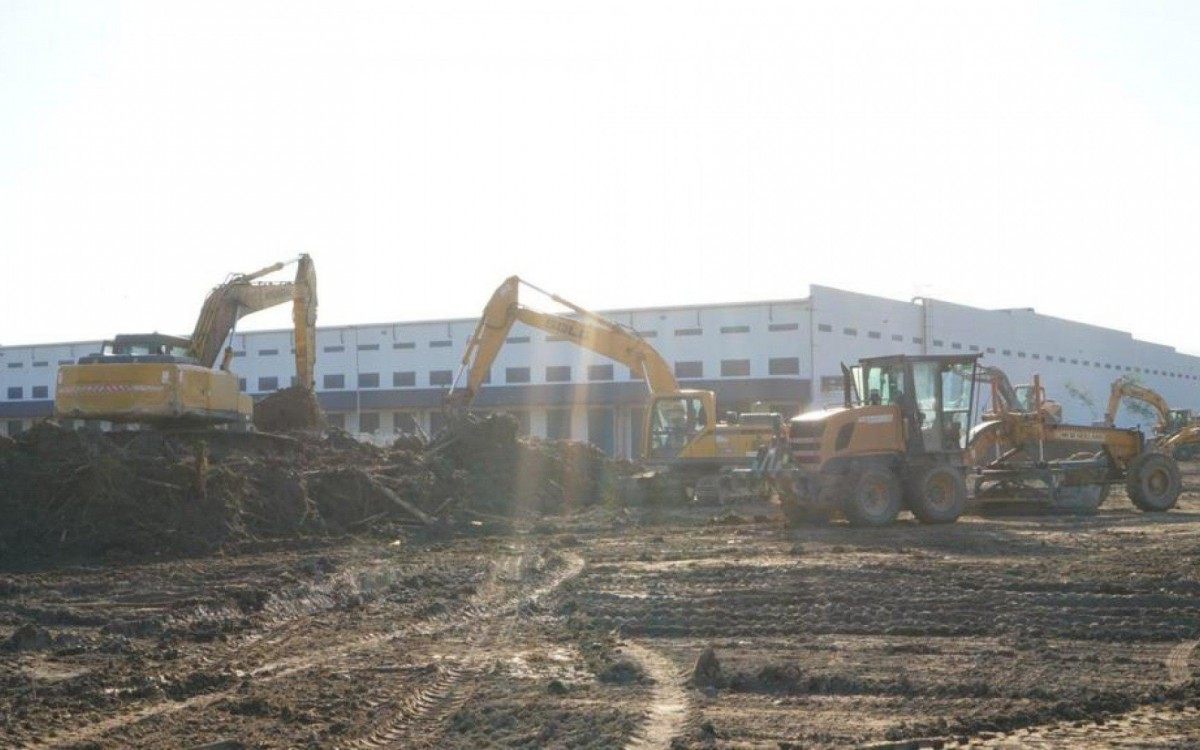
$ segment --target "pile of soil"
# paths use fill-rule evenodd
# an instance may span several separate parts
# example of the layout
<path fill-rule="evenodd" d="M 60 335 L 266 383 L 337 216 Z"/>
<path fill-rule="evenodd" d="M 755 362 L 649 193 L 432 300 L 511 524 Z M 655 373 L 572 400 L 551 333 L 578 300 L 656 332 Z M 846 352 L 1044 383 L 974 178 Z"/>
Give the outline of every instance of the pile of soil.
<path fill-rule="evenodd" d="M 565 513 L 606 499 L 614 481 L 611 461 L 591 446 L 519 438 L 515 420 L 508 416 L 457 418 L 431 442 L 404 437 L 387 449 L 361 443 L 342 432 L 275 434 L 217 431 L 104 433 L 68 430 L 46 421 L 0 449 L 0 558 L 17 562 L 33 558 L 203 554 L 237 542 L 350 533 L 382 528 L 392 532 L 396 524 L 454 526 L 482 515 L 512 517 L 534 513 Z"/>
<path fill-rule="evenodd" d="M 324 418 L 315 393 L 312 389 L 301 386 L 293 386 L 275 392 L 255 403 L 253 417 L 254 426 L 261 431 L 271 433 L 321 429 L 324 425 Z"/>

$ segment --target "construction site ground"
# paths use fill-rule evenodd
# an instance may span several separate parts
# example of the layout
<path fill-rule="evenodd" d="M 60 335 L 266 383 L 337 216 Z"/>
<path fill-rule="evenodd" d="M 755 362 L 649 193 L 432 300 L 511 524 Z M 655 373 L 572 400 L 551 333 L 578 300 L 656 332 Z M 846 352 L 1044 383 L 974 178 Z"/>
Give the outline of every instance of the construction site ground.
<path fill-rule="evenodd" d="M 546 519 L 509 534 L 347 539 L 252 547 L 241 553 L 150 562 L 7 570 L 0 574 L 0 747 L 438 748 L 521 747 L 1195 747 L 1200 740 L 1200 465 L 1186 466 L 1189 491 L 1170 514 L 1139 514 L 1118 491 L 1094 517 L 969 514 L 957 524 L 927 528 L 907 520 L 884 530 L 833 525 L 784 531 L 771 507 L 692 508 L 652 512 L 595 508 L 567 519 Z"/>

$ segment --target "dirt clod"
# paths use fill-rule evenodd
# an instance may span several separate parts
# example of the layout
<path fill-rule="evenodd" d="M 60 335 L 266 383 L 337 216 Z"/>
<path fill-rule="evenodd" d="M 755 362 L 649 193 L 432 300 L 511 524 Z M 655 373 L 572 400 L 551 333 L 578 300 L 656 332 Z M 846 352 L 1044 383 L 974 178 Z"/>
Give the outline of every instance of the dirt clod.
<path fill-rule="evenodd" d="M 720 663 L 713 648 L 709 646 L 702 651 L 693 668 L 692 683 L 695 687 L 719 687 L 722 683 L 722 675 Z"/>

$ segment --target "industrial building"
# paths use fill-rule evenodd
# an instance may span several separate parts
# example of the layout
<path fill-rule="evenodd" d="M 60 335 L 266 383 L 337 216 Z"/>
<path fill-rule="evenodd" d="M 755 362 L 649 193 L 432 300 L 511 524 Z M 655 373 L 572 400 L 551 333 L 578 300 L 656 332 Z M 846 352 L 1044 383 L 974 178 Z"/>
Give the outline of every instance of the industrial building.
<path fill-rule="evenodd" d="M 758 404 L 787 413 L 841 401 L 840 365 L 867 355 L 978 352 L 1020 384 L 1039 373 L 1050 397 L 1062 403 L 1067 421 L 1091 424 L 1102 416 L 1111 381 L 1127 375 L 1161 393 L 1173 407 L 1200 409 L 1200 357 L 1185 355 L 1168 346 L 1136 340 L 1129 333 L 1038 314 L 1032 309 L 985 310 L 928 298 L 902 301 L 813 285 L 808 298 L 603 311 L 605 316 L 634 328 L 671 361 L 683 386 L 714 390 L 722 411 L 745 411 Z M 335 425 L 384 438 L 396 432 L 437 430 L 443 396 L 452 381 L 475 320 L 467 318 L 319 328 L 316 381 L 320 401 Z M 646 386 L 622 367 L 564 341 L 517 324 L 474 406 L 514 414 L 525 431 L 537 436 L 589 440 L 616 455 L 631 456 L 639 441 Z M 57 367 L 99 350 L 101 341 L 0 347 L 0 431 L 11 435 L 52 414 Z M 262 396 L 292 382 L 291 331 L 240 332 L 233 335 L 234 368 L 246 392 Z M 1119 424 L 1151 426 L 1145 414 L 1121 412 Z"/>

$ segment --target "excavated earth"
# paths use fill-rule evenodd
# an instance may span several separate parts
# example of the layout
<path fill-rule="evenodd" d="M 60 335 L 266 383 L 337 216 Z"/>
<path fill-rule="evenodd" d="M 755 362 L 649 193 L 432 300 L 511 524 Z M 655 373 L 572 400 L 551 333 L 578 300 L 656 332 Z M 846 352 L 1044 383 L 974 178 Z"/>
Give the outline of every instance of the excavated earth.
<path fill-rule="evenodd" d="M 1189 465 L 1189 492 L 1170 514 L 1142 515 L 1118 492 L 1092 517 L 968 515 L 955 525 L 928 528 L 909 521 L 878 531 L 831 525 L 785 532 L 770 506 L 646 511 L 597 506 L 573 515 L 519 522 L 502 533 L 430 537 L 399 528 L 394 535 L 293 540 L 187 559 L 44 567 L 0 572 L 0 747 L 414 748 L 545 747 L 821 748 L 826 747 L 1196 747 L 1200 733 L 1200 467 Z"/>

